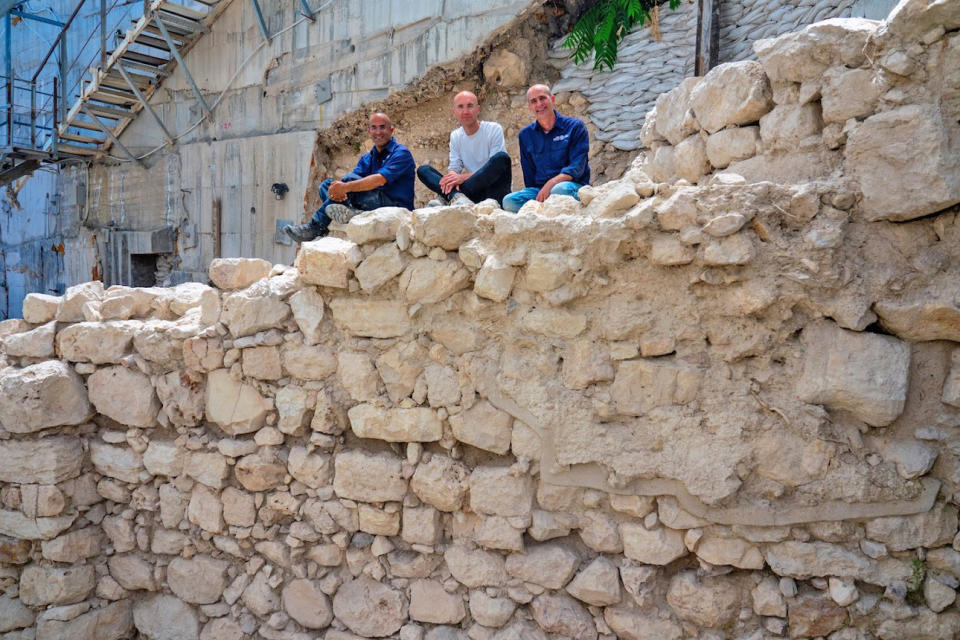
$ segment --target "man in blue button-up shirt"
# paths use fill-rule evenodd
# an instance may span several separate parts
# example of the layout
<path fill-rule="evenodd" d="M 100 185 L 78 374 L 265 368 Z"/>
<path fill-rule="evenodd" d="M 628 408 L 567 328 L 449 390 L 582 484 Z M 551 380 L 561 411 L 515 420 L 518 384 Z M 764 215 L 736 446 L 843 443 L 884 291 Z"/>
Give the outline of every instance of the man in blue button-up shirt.
<path fill-rule="evenodd" d="M 290 237 L 299 242 L 309 241 L 326 235 L 331 219 L 344 224 L 359 213 L 387 206 L 395 206 L 413 209 L 415 164 L 411 151 L 393 139 L 394 128 L 388 116 L 383 113 L 373 113 L 370 118 L 368 132 L 374 145 L 370 152 L 362 156 L 354 169 L 340 180 L 327 179 L 317 188 L 323 203 L 308 223 L 297 225 L 288 225 L 283 228 Z"/>
<path fill-rule="evenodd" d="M 534 199 L 541 203 L 553 194 L 568 195 L 578 199 L 577 192 L 580 187 L 589 184 L 590 170 L 588 162 L 589 138 L 585 125 L 580 119 L 560 115 L 554 108 L 555 100 L 548 85 L 536 84 L 527 91 L 527 106 L 537 119 L 520 131 L 519 140 L 522 171 L 526 188 L 520 191 L 508 194 L 503 200 L 503 209 L 516 213 L 527 201 Z"/>

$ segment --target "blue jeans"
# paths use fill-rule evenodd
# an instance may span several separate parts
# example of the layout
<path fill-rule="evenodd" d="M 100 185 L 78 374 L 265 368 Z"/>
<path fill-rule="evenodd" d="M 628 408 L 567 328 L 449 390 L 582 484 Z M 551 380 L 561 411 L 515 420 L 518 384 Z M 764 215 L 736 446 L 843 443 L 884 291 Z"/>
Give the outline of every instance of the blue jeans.
<path fill-rule="evenodd" d="M 382 188 L 377 188 L 369 191 L 347 193 L 347 200 L 342 203 L 359 210 L 368 211 L 382 207 L 393 206 L 405 207 L 405 205 L 394 201 L 384 193 Z M 332 219 L 325 212 L 328 205 L 332 202 L 328 196 L 329 186 L 333 183 L 333 179 L 326 179 L 318 187 L 319 196 L 323 202 L 321 206 L 313 215 L 309 224 L 319 230 L 326 231 Z M 349 182 L 362 178 L 353 173 L 348 173 L 340 181 Z"/>
<path fill-rule="evenodd" d="M 528 187 L 519 191 L 511 193 L 504 197 L 503 202 L 503 209 L 510 212 L 518 212 L 521 207 L 527 202 L 536 198 L 540 190 L 540 187 Z M 572 197 L 579 200 L 577 192 L 584 185 L 570 181 L 566 181 L 557 184 L 550 191 L 550 195 L 564 195 Z"/>
<path fill-rule="evenodd" d="M 505 152 L 498 152 L 491 156 L 485 164 L 448 195 L 453 196 L 458 190 L 474 202 L 479 202 L 488 198 L 493 198 L 499 202 L 510 192 L 512 185 L 511 159 Z M 444 175 L 430 165 L 422 165 L 417 170 L 417 176 L 424 185 L 438 195 L 442 195 L 440 180 Z"/>

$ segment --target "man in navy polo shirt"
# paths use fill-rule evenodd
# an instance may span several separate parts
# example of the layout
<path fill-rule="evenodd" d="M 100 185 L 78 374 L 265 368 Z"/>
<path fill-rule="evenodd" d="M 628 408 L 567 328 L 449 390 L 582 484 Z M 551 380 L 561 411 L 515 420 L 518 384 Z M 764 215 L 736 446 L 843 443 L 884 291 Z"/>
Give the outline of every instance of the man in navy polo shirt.
<path fill-rule="evenodd" d="M 370 152 L 362 156 L 354 169 L 340 180 L 325 179 L 318 189 L 323 203 L 308 223 L 297 225 L 286 225 L 283 230 L 296 241 L 303 242 L 327 235 L 331 219 L 343 224 L 359 213 L 381 207 L 394 206 L 413 209 L 415 164 L 411 151 L 393 139 L 394 128 L 388 116 L 383 113 L 373 113 L 370 118 L 368 132 L 374 145 Z"/>
<path fill-rule="evenodd" d="M 553 194 L 568 195 L 578 199 L 577 193 L 580 187 L 589 184 L 590 170 L 588 162 L 589 138 L 585 125 L 580 119 L 560 115 L 554 108 L 555 100 L 548 85 L 536 84 L 527 91 L 527 107 L 537 119 L 522 129 L 519 135 L 519 145 L 525 189 L 508 194 L 503 200 L 503 209 L 516 213 L 527 201 L 534 199 L 541 203 Z"/>

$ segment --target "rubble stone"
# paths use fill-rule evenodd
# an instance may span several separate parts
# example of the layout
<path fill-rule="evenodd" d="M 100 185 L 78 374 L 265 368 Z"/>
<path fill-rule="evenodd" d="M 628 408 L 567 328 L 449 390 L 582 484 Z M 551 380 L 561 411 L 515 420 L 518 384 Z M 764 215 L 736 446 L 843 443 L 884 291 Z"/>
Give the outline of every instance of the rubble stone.
<path fill-rule="evenodd" d="M 65 363 L 57 361 L 46 361 L 19 369 L 0 372 L 0 422 L 8 432 L 19 434 L 31 433 L 56 426 L 81 424 L 92 415 L 83 381 L 77 373 Z"/>

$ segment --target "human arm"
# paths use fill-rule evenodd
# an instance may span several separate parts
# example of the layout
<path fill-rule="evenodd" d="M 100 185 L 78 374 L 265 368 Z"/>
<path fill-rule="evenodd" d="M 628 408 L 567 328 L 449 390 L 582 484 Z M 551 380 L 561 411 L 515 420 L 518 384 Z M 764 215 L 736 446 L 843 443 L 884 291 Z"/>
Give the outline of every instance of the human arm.
<path fill-rule="evenodd" d="M 372 190 L 384 185 L 387 181 L 385 177 L 379 173 L 375 173 L 360 179 L 347 182 L 340 181 L 336 181 L 331 184 L 328 190 L 328 194 L 331 200 L 338 202 L 346 200 L 348 193 L 355 192 L 363 192 Z"/>
<path fill-rule="evenodd" d="M 473 175 L 473 173 L 457 173 L 453 171 L 450 171 L 441 178 L 440 185 L 442 192 L 446 195 L 450 193 L 452 189 L 460 185 Z"/>
<path fill-rule="evenodd" d="M 586 177 L 589 153 L 589 136 L 585 126 L 581 121 L 576 120 L 576 124 L 571 128 L 568 150 L 568 162 L 560 171 L 561 175 L 566 175 L 565 180 L 570 180 L 581 183 L 586 183 L 590 178 Z"/>
<path fill-rule="evenodd" d="M 530 141 L 525 139 L 525 131 L 521 131 L 519 138 L 520 161 L 525 187 L 533 187 L 537 186 L 535 183 L 536 167 L 531 150 L 531 145 Z"/>
<path fill-rule="evenodd" d="M 549 180 L 545 183 L 536 196 L 536 200 L 539 202 L 545 201 L 550 195 L 551 190 L 559 183 L 572 180 L 572 178 L 569 174 L 561 173 Z"/>

